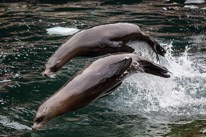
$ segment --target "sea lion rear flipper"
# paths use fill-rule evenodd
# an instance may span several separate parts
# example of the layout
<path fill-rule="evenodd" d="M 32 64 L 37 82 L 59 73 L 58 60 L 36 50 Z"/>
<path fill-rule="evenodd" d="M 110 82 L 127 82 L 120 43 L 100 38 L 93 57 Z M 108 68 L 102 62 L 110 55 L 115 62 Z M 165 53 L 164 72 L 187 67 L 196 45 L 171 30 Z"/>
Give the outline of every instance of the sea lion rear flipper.
<path fill-rule="evenodd" d="M 141 40 L 146 41 L 148 43 L 155 53 L 157 57 L 158 62 L 159 61 L 159 57 L 158 54 L 162 56 L 164 56 L 166 54 L 166 50 L 155 40 L 151 37 L 150 36 L 143 33 L 142 32 L 142 36 Z"/>
<path fill-rule="evenodd" d="M 139 62 L 141 65 L 145 73 L 147 73 L 162 77 L 167 78 L 171 76 L 168 74 L 169 72 L 167 68 L 162 66 L 155 63 L 154 63 L 147 61 L 143 61 Z"/>
<path fill-rule="evenodd" d="M 115 91 L 122 83 L 121 81 L 120 83 L 119 83 L 111 89 L 105 93 L 100 96 L 99 98 L 103 98 L 103 97 L 107 96 Z"/>

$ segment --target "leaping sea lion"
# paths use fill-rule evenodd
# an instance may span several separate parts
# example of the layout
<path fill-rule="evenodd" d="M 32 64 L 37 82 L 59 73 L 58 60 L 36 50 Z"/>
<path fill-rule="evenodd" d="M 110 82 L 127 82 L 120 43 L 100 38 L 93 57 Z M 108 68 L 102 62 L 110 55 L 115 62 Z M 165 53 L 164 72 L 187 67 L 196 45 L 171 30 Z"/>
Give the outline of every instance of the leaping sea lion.
<path fill-rule="evenodd" d="M 77 110 L 86 106 L 96 99 L 106 96 L 113 92 L 117 88 L 121 85 L 122 81 L 128 76 L 134 73 L 139 72 L 143 72 L 147 73 L 166 78 L 170 77 L 169 72 L 166 68 L 160 65 L 154 63 L 144 58 L 134 54 L 117 54 L 115 55 L 111 55 L 97 60 L 92 63 L 72 78 L 57 92 L 42 104 L 39 108 L 34 119 L 34 123 L 32 129 L 38 129 L 44 125 L 48 121 L 60 115 Z"/>
<path fill-rule="evenodd" d="M 133 41 L 138 40 L 147 42 L 157 55 L 158 60 L 159 59 L 158 54 L 163 56 L 166 52 L 158 43 L 149 36 L 142 32 L 138 26 L 134 24 L 128 23 L 118 23 L 114 24 L 110 24 L 97 26 L 92 28 L 83 30 L 75 34 L 67 39 L 54 53 L 49 59 L 46 64 L 46 68 L 44 72 L 44 76 L 49 76 L 56 72 L 64 65 L 70 60 L 74 57 L 79 56 L 95 56 L 104 54 L 108 53 L 123 52 L 130 52 L 130 53 L 134 51 L 134 49 L 128 46 L 127 43 Z"/>

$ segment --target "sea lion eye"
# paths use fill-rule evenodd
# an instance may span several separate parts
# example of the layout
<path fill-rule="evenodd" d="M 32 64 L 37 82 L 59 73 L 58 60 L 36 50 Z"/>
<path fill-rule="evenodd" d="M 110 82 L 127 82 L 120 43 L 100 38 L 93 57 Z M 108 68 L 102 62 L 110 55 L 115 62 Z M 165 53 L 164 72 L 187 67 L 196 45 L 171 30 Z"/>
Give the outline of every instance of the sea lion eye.
<path fill-rule="evenodd" d="M 50 69 L 51 71 L 56 72 L 57 70 L 56 65 L 52 67 L 50 67 Z"/>
<path fill-rule="evenodd" d="M 45 117 L 40 117 L 35 120 L 36 123 L 40 123 L 44 118 Z"/>

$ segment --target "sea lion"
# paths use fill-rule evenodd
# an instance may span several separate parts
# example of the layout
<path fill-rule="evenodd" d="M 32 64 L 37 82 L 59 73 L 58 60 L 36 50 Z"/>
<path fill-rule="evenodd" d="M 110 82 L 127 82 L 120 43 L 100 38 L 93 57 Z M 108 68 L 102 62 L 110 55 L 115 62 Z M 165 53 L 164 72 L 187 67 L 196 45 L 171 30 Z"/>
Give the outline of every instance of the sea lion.
<path fill-rule="evenodd" d="M 111 93 L 117 88 L 121 85 L 122 81 L 128 76 L 134 73 L 139 72 L 143 72 L 167 78 L 171 76 L 167 73 L 169 72 L 166 68 L 160 65 L 153 63 L 146 59 L 137 55 L 133 54 L 118 54 L 114 55 L 111 55 L 97 60 L 92 63 L 72 78 L 57 92 L 42 104 L 39 108 L 34 119 L 34 123 L 32 129 L 38 129 L 42 126 L 47 122 L 52 119 L 67 112 L 71 112 L 79 109 L 86 106 L 96 99 L 106 96 Z"/>
<path fill-rule="evenodd" d="M 159 58 L 158 54 L 163 56 L 166 52 L 158 43 L 149 36 L 142 32 L 138 26 L 134 24 L 128 23 L 117 23 L 115 24 L 110 24 L 102 25 L 87 29 L 78 32 L 67 39 L 54 53 L 48 60 L 46 64 L 46 68 L 43 74 L 46 76 L 49 76 L 56 72 L 64 65 L 70 60 L 74 57 L 79 56 L 95 56 L 104 54 L 108 53 L 123 52 L 130 52 L 130 53 L 134 51 L 134 49 L 128 46 L 127 43 L 133 41 L 138 40 L 147 42 L 150 46 L 155 52 L 157 56 L 158 60 Z"/>

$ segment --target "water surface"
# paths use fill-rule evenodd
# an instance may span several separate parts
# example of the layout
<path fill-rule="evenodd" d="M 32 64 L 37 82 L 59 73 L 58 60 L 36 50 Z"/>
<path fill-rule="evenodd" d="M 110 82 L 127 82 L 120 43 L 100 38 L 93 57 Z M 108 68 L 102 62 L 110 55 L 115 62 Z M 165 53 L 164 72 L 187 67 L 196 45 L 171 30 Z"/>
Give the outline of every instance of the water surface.
<path fill-rule="evenodd" d="M 72 1 L 68 2 L 64 1 L 57 2 L 51 1 L 42 1 L 31 3 L 21 2 L 5 3 L 0 2 L 0 136 L 60 136 L 89 137 L 94 136 L 105 137 L 112 136 L 116 137 L 153 136 L 204 136 L 206 133 L 206 83 L 206 14 L 206 5 L 204 1 L 194 5 L 194 3 L 181 1 L 146 0 L 142 1 L 131 0 L 127 2 L 110 0 L 106 1 L 94 1 Z M 45 67 L 46 61 L 68 36 L 58 35 L 48 35 L 46 29 L 56 27 L 66 27 L 82 29 L 106 23 L 115 23 L 117 22 L 127 22 L 134 23 L 140 26 L 142 30 L 156 39 L 168 51 L 165 58 L 161 58 L 160 63 L 168 68 L 172 73 L 171 78 L 167 79 L 157 77 L 146 74 L 136 74 L 125 80 L 121 87 L 109 96 L 96 101 L 81 110 L 61 116 L 48 123 L 45 127 L 38 131 L 32 131 L 31 129 L 33 118 L 40 104 L 55 92 L 70 78 L 88 64 L 98 58 L 76 58 L 71 61 L 57 73 L 56 78 L 46 78 L 41 75 Z M 145 43 L 141 42 L 130 45 L 136 48 L 136 53 L 155 61 L 155 57 L 152 52 L 148 49 Z"/>

